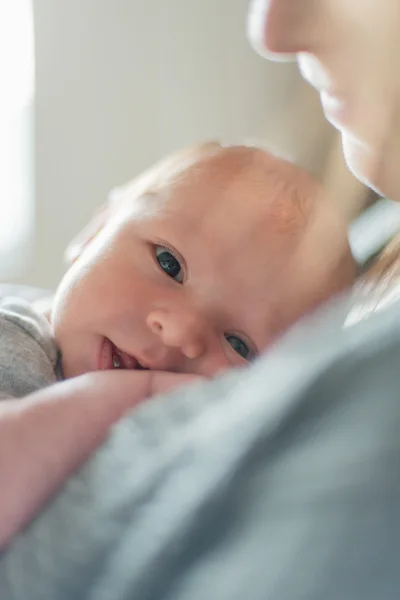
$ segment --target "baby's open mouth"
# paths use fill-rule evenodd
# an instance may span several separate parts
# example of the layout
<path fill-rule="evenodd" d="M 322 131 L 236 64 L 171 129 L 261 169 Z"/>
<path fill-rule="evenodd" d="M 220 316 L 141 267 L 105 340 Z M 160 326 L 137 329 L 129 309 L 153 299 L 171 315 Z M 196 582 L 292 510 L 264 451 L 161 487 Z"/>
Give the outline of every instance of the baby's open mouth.
<path fill-rule="evenodd" d="M 141 365 L 137 359 L 130 355 L 120 350 L 115 346 L 113 344 L 112 353 L 112 361 L 114 369 L 126 369 L 143 370 L 146 368 Z"/>
<path fill-rule="evenodd" d="M 135 370 L 147 370 L 135 357 L 123 351 L 113 344 L 109 339 L 105 338 L 100 358 L 100 370 L 120 369 Z"/>

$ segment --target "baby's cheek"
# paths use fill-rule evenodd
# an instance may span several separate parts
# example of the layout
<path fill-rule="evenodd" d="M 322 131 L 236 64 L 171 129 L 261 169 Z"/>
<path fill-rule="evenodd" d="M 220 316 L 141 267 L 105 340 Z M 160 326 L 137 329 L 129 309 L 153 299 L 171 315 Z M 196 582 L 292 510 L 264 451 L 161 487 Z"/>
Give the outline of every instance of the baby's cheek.
<path fill-rule="evenodd" d="M 229 359 L 223 348 L 221 348 L 221 351 L 215 352 L 207 352 L 200 360 L 195 361 L 189 366 L 190 372 L 199 377 L 210 378 L 214 377 L 238 365 L 234 361 Z M 243 364 L 243 360 L 239 359 L 238 363 Z"/>

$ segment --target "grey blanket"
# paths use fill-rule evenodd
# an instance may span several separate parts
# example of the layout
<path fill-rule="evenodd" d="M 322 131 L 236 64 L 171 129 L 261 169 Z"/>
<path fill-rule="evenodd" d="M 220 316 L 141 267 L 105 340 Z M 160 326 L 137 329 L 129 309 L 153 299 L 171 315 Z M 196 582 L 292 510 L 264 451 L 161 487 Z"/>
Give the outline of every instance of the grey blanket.
<path fill-rule="evenodd" d="M 0 600 L 184 600 L 266 600 L 398 600 L 400 592 L 400 520 L 399 516 L 400 496 L 400 309 L 398 305 L 344 332 L 337 327 L 336 312 L 323 314 L 295 331 L 250 370 L 236 373 L 148 402 L 115 427 L 107 443 L 0 557 Z"/>

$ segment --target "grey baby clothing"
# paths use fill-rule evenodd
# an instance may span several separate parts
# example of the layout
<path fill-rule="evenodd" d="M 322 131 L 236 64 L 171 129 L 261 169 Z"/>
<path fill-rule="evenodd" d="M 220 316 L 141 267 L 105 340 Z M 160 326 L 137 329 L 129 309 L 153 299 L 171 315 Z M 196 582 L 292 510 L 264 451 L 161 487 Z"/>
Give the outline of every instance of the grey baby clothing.
<path fill-rule="evenodd" d="M 50 324 L 44 316 L 37 312 L 29 302 L 16 298 L 2 298 L 0 302 L 0 398 L 15 397 L 21 397 L 54 383 L 58 380 L 62 379 L 59 354 L 55 343 Z"/>

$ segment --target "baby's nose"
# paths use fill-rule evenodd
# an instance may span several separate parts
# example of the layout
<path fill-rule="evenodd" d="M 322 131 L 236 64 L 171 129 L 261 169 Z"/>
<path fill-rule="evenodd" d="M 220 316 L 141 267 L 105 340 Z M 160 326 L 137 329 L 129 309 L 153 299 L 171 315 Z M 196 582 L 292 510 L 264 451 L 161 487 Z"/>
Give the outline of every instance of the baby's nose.
<path fill-rule="evenodd" d="M 164 345 L 179 349 L 183 355 L 190 359 L 195 359 L 201 357 L 204 353 L 206 349 L 206 344 L 204 326 L 199 315 L 193 314 L 180 314 L 165 310 L 159 309 L 151 312 L 147 318 L 147 324 L 150 329 L 160 337 Z"/>

